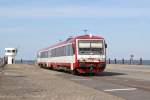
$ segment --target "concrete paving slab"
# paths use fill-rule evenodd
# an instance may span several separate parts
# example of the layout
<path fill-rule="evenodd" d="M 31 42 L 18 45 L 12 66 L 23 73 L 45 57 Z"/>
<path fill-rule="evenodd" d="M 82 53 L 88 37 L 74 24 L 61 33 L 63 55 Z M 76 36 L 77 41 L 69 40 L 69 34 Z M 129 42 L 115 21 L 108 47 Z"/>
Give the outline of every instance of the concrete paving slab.
<path fill-rule="evenodd" d="M 123 100 L 123 98 L 122 98 L 108 94 L 104 92 L 88 87 L 78 84 L 70 80 L 65 79 L 58 76 L 59 73 L 61 76 L 61 73 L 53 71 L 48 70 L 46 71 L 36 66 L 28 65 L 8 65 L 6 66 L 5 67 L 4 72 L 0 77 L 0 100 Z M 55 74 L 56 72 L 56 76 Z"/>

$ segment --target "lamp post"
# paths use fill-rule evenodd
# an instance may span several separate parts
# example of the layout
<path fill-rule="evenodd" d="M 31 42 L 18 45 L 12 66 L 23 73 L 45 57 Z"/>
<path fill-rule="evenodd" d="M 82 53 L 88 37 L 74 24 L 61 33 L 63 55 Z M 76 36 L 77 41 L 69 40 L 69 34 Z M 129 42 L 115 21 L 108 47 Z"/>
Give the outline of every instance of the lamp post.
<path fill-rule="evenodd" d="M 130 56 L 130 64 L 133 64 L 133 60 L 134 56 L 132 53 Z"/>

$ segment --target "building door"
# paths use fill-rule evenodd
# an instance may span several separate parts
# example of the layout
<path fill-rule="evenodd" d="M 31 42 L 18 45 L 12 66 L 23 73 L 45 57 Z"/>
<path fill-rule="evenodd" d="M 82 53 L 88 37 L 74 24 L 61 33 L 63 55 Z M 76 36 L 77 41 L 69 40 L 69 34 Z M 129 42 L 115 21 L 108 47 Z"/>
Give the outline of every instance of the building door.
<path fill-rule="evenodd" d="M 14 63 L 14 59 L 12 59 L 12 65 Z"/>

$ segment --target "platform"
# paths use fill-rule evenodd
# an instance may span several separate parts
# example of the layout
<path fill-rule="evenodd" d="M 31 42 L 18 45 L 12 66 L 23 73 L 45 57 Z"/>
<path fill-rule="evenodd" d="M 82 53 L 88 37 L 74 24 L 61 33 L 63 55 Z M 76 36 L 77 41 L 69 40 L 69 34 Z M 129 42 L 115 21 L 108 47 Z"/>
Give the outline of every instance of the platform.
<path fill-rule="evenodd" d="M 103 91 L 100 91 L 96 89 L 80 84 L 72 80 L 73 79 L 81 77 L 79 76 L 74 76 L 70 74 L 61 72 L 53 71 L 45 69 L 41 69 L 41 68 L 35 65 L 17 64 L 13 64 L 15 65 L 6 65 L 4 69 L 0 74 L 0 100 L 123 100 L 123 98 L 112 95 Z M 71 77 L 71 79 L 70 79 L 65 77 Z"/>

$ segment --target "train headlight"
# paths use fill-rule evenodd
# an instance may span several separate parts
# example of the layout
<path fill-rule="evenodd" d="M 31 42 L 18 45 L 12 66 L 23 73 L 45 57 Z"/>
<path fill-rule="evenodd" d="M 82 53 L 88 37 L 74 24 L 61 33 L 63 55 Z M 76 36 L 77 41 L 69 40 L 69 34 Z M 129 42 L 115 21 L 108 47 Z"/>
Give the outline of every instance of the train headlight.
<path fill-rule="evenodd" d="M 79 59 L 79 62 L 85 62 L 87 61 L 83 58 Z"/>

